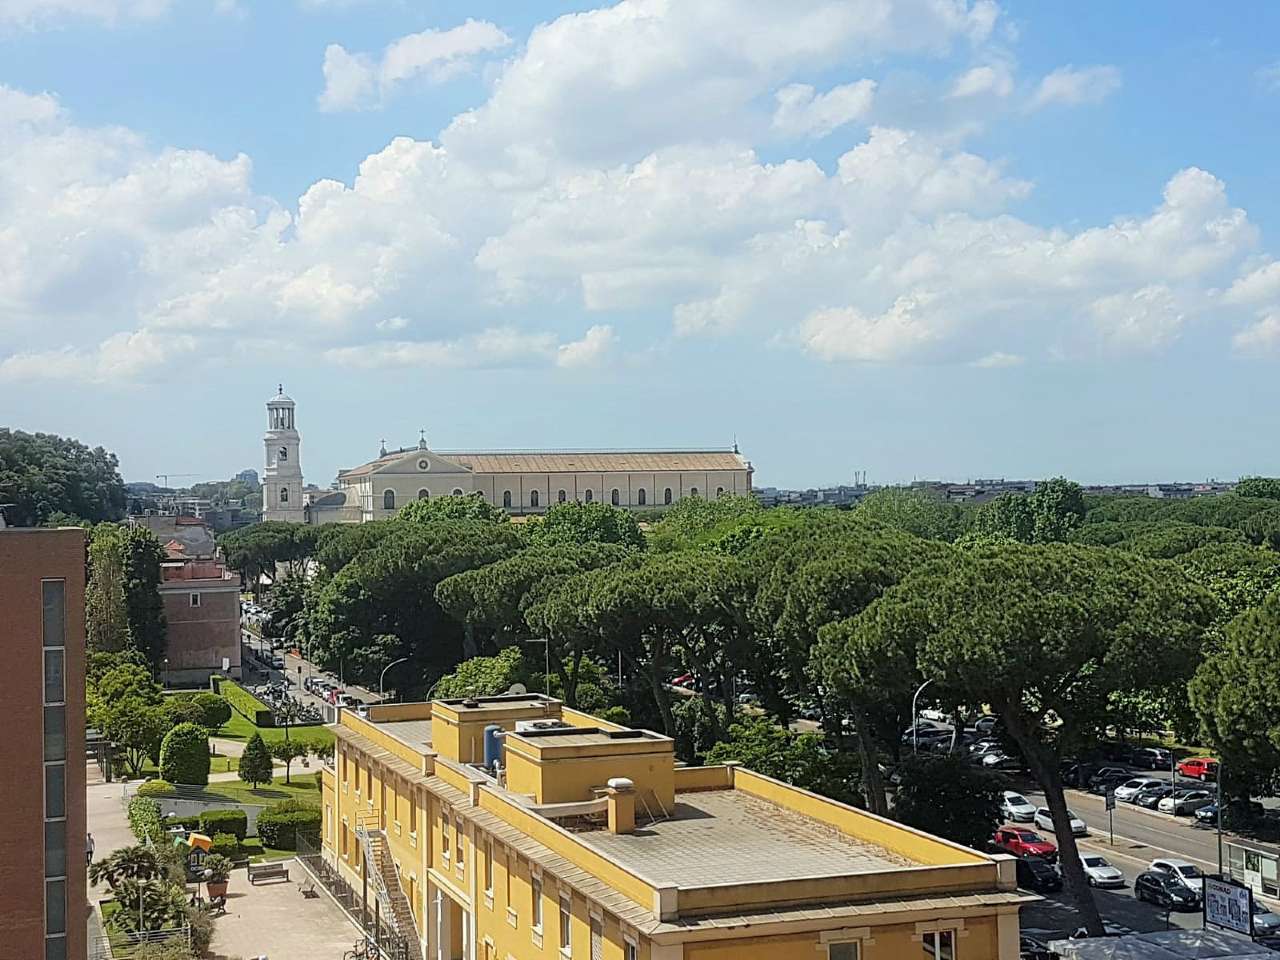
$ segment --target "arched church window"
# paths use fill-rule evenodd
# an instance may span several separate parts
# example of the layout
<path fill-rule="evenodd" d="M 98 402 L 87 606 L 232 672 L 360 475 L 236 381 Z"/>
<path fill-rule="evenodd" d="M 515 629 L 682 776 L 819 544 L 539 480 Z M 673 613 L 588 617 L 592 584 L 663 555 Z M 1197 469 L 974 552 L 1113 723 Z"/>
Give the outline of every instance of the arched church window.
<path fill-rule="evenodd" d="M 672 489 L 668 487 L 664 491 L 664 504 L 669 506 L 672 502 Z"/>
<path fill-rule="evenodd" d="M 620 491 L 615 487 L 611 492 L 611 504 L 614 506 L 620 506 Z"/>
<path fill-rule="evenodd" d="M 539 490 L 532 490 L 530 493 L 530 505 L 533 507 L 539 507 Z"/>
<path fill-rule="evenodd" d="M 459 496 L 463 494 L 462 488 L 454 488 L 451 495 Z"/>
<path fill-rule="evenodd" d="M 393 490 L 388 489 L 384 491 L 383 504 L 384 510 L 391 511 L 395 509 L 395 494 Z"/>
<path fill-rule="evenodd" d="M 510 508 L 512 505 L 512 492 L 508 490 L 503 492 L 503 504 L 504 508 Z"/>
<path fill-rule="evenodd" d="M 698 488 L 696 486 L 690 488 L 690 495 L 696 498 L 699 494 Z"/>
<path fill-rule="evenodd" d="M 584 498 L 587 503 L 593 502 L 593 492 L 591 489 L 587 489 L 585 492 Z"/>
<path fill-rule="evenodd" d="M 642 506 L 646 505 L 646 492 L 644 488 L 642 488 L 637 491 L 637 496 L 638 504 Z"/>
<path fill-rule="evenodd" d="M 286 461 L 288 458 L 288 448 L 283 446 L 279 448 L 278 457 L 279 461 Z"/>
<path fill-rule="evenodd" d="M 288 491 L 287 487 L 282 487 L 280 491 L 280 503 L 288 503 Z"/>
<path fill-rule="evenodd" d="M 723 487 L 717 487 L 716 494 L 717 499 L 721 498 L 724 495 L 725 491 Z"/>
<path fill-rule="evenodd" d="M 422 500 L 429 499 L 429 491 L 424 488 L 418 490 L 417 495 L 417 499 Z"/>
<path fill-rule="evenodd" d="M 558 496 L 557 498 L 559 503 L 565 503 L 567 498 L 566 492 L 563 488 L 558 491 Z"/>

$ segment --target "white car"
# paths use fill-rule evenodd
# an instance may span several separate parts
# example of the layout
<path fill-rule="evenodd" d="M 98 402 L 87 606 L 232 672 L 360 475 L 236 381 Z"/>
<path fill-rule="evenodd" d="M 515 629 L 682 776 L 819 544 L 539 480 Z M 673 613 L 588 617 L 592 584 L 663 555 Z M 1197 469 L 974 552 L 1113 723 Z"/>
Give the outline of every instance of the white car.
<path fill-rule="evenodd" d="M 1171 795 L 1160 800 L 1158 806 L 1159 812 L 1177 815 L 1184 815 L 1191 814 L 1202 807 L 1207 806 L 1213 802 L 1214 798 L 1212 793 L 1202 790 L 1180 790 Z"/>
<path fill-rule="evenodd" d="M 1146 787 L 1163 783 L 1160 779 L 1149 777 L 1137 777 L 1117 786 L 1114 791 L 1116 799 L 1120 801 L 1133 802 L 1140 791 Z"/>
<path fill-rule="evenodd" d="M 1047 807 L 1040 807 L 1035 812 L 1033 820 L 1036 826 L 1053 833 L 1054 829 L 1051 813 Z M 1088 831 L 1086 823 L 1072 812 L 1068 810 L 1072 835 L 1081 836 L 1087 835 Z"/>
<path fill-rule="evenodd" d="M 1036 814 L 1036 808 L 1024 796 L 1012 791 L 1003 791 L 1001 801 L 1001 815 L 1005 820 L 1015 822 L 1027 822 L 1033 820 Z"/>
<path fill-rule="evenodd" d="M 1088 884 L 1094 887 L 1111 888 L 1124 887 L 1126 882 L 1122 872 L 1113 866 L 1101 855 L 1087 854 L 1081 857 L 1081 862 Z"/>
<path fill-rule="evenodd" d="M 1170 858 L 1160 858 L 1152 861 L 1149 869 L 1173 875 L 1185 886 L 1193 891 L 1199 896 L 1203 896 L 1203 875 L 1199 868 L 1185 860 Z"/>

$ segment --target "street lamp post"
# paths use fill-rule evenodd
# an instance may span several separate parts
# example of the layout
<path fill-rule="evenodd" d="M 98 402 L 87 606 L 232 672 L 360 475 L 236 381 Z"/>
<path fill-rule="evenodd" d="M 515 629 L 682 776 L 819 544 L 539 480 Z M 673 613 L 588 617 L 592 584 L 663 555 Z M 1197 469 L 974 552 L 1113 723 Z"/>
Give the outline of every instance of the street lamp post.
<path fill-rule="evenodd" d="M 544 690 L 547 696 L 550 696 L 550 678 L 551 674 L 549 656 L 549 639 L 545 638 L 532 638 L 524 641 L 526 643 L 540 643 L 544 645 L 545 673 Z"/>
<path fill-rule="evenodd" d="M 912 701 L 912 717 L 913 755 L 918 753 L 918 699 L 921 693 L 927 687 L 933 682 L 932 678 L 925 680 L 914 693 Z"/>
<path fill-rule="evenodd" d="M 385 698 L 384 685 L 385 676 L 388 670 L 392 667 L 400 663 L 405 662 L 410 658 L 403 657 L 389 663 L 382 671 L 380 676 L 379 693 L 380 702 Z"/>

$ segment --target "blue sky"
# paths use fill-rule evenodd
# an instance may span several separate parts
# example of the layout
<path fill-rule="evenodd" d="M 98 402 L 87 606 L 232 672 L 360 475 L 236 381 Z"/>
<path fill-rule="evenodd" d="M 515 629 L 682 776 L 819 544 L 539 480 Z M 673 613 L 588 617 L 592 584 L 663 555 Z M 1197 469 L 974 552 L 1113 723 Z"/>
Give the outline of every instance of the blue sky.
<path fill-rule="evenodd" d="M 1135 5 L 855 0 L 626 0 L 618 5 L 357 0 L 0 0 L 0 423 L 67 434 L 116 450 L 130 480 L 165 472 L 217 478 L 262 462 L 263 403 L 280 380 L 297 401 L 307 479 L 323 484 L 388 442 L 413 443 L 421 427 L 438 448 L 692 446 L 740 443 L 764 485 L 846 482 L 857 469 L 879 483 L 930 477 L 1069 475 L 1093 482 L 1280 473 L 1274 426 L 1280 403 L 1280 199 L 1275 168 L 1280 142 L 1280 7 L 1164 3 L 1159 19 Z"/>

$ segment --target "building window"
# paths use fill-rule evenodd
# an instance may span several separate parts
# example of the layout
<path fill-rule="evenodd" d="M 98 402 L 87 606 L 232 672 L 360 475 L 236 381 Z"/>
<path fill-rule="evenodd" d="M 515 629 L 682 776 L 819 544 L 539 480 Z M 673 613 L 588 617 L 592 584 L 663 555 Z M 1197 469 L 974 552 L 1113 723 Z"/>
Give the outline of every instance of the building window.
<path fill-rule="evenodd" d="M 389 489 L 384 491 L 383 502 L 383 510 L 392 511 L 395 509 L 395 494 L 393 490 Z"/>
<path fill-rule="evenodd" d="M 289 499 L 288 491 L 287 487 L 282 487 L 280 491 L 279 499 L 281 503 L 287 503 Z"/>
<path fill-rule="evenodd" d="M 690 496 L 697 497 L 699 494 L 698 488 L 695 486 L 690 488 Z"/>
<path fill-rule="evenodd" d="M 45 764 L 44 772 L 45 776 L 45 819 L 60 819 L 65 817 L 65 764 L 61 763 Z"/>
<path fill-rule="evenodd" d="M 615 487 L 611 492 L 611 504 L 614 506 L 620 506 L 620 491 Z"/>
<path fill-rule="evenodd" d="M 539 490 L 532 490 L 530 493 L 530 506 L 535 508 L 539 506 Z"/>
<path fill-rule="evenodd" d="M 53 647 L 60 648 L 65 647 L 65 585 L 63 580 L 47 580 L 42 582 L 43 620 L 43 635 L 42 646 L 48 648 Z"/>
<path fill-rule="evenodd" d="M 279 450 L 279 455 L 278 459 L 281 461 L 286 461 L 288 458 L 288 449 L 285 447 L 281 447 Z"/>
<path fill-rule="evenodd" d="M 719 499 L 724 495 L 725 491 L 723 487 L 717 487 L 716 492 L 716 498 Z"/>
<path fill-rule="evenodd" d="M 65 706 L 45 706 L 43 710 L 44 730 L 44 761 L 64 761 L 66 757 Z"/>
<path fill-rule="evenodd" d="M 45 960 L 67 960 L 66 936 L 55 937 L 47 938 L 45 942 Z"/>
<path fill-rule="evenodd" d="M 634 942 L 630 940 L 625 941 L 624 956 L 624 960 L 638 960 L 638 945 Z"/>
<path fill-rule="evenodd" d="M 450 858 L 450 818 L 448 810 L 442 806 L 440 817 L 441 848 L 443 857 Z"/>
<path fill-rule="evenodd" d="M 585 491 L 584 498 L 585 502 L 589 503 L 593 501 L 593 492 L 590 488 Z"/>
<path fill-rule="evenodd" d="M 417 798 L 411 794 L 408 796 L 409 818 L 409 830 L 411 834 L 416 834 L 417 830 Z"/>
<path fill-rule="evenodd" d="M 559 489 L 557 498 L 559 503 L 565 503 L 567 498 L 566 491 L 563 489 Z"/>
<path fill-rule="evenodd" d="M 44 875 L 48 878 L 66 877 L 67 873 L 66 848 L 66 825 L 64 820 L 44 822 Z"/>
<path fill-rule="evenodd" d="M 484 854 L 484 893 L 491 899 L 493 895 L 493 869 L 494 847 L 492 839 L 488 838 L 485 843 Z"/>
<path fill-rule="evenodd" d="M 572 950 L 571 941 L 571 899 L 562 896 L 559 901 L 559 945 L 562 953 L 570 954 Z"/>
<path fill-rule="evenodd" d="M 427 489 L 423 488 L 418 490 L 417 495 L 417 499 L 422 500 L 428 500 L 430 495 Z"/>
<path fill-rule="evenodd" d="M 955 960 L 954 942 L 955 932 L 951 930 L 928 932 L 923 934 L 923 948 L 924 956 L 933 960 Z"/>
<path fill-rule="evenodd" d="M 503 492 L 503 508 L 509 508 L 512 506 L 512 492 L 508 490 Z"/>
<path fill-rule="evenodd" d="M 512 902 L 512 876 L 515 870 L 516 863 L 516 859 L 512 852 L 508 849 L 505 853 L 504 861 L 504 885 L 505 903 L 508 909 L 514 910 L 514 906 Z"/>
<path fill-rule="evenodd" d="M 66 879 L 61 879 L 47 881 L 45 885 L 46 915 L 46 934 L 66 934 Z"/>
<path fill-rule="evenodd" d="M 456 860 L 458 864 L 462 865 L 464 856 L 464 831 L 462 819 L 455 819 L 455 842 Z"/>
<path fill-rule="evenodd" d="M 669 506 L 672 502 L 672 489 L 668 486 L 664 491 L 664 504 Z"/>
<path fill-rule="evenodd" d="M 192 608 L 197 608 L 201 606 L 201 593 L 189 593 L 189 606 Z"/>
<path fill-rule="evenodd" d="M 543 920 L 542 909 L 542 884 L 541 877 L 531 877 L 531 925 L 534 930 L 540 933 L 542 929 Z"/>
<path fill-rule="evenodd" d="M 59 704 L 65 702 L 64 665 L 65 650 L 58 648 L 44 650 L 44 704 Z"/>
<path fill-rule="evenodd" d="M 854 941 L 848 942 L 840 942 L 828 944 L 828 960 L 860 960 L 860 947 L 858 942 Z"/>
<path fill-rule="evenodd" d="M 461 488 L 454 488 L 452 491 L 452 495 L 456 496 L 460 496 L 464 493 Z"/>

